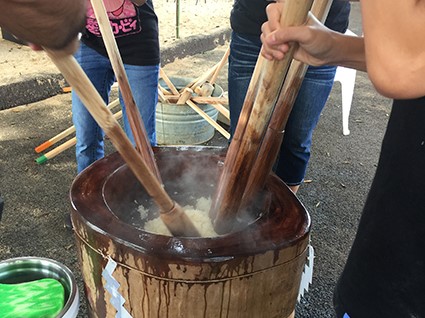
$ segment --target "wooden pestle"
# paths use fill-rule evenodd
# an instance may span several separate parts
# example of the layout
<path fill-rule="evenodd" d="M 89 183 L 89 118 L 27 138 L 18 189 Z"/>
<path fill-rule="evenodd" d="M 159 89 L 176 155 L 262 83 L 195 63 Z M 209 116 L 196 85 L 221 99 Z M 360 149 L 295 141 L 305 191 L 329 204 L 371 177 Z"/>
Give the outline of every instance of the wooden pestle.
<path fill-rule="evenodd" d="M 104 4 L 102 0 L 90 0 L 101 32 L 107 52 L 119 86 L 127 112 L 128 119 L 132 132 L 136 146 L 148 166 L 155 175 L 161 181 L 160 173 L 156 163 L 151 145 L 139 111 L 134 100 L 129 83 L 114 35 L 113 34 Z"/>
<path fill-rule="evenodd" d="M 268 125 L 270 118 L 292 58 L 294 47 L 293 45 L 283 61 L 267 61 L 260 55 L 251 80 L 237 127 L 228 151 L 210 211 L 210 215 L 214 220 L 214 229 L 220 234 L 227 233 L 231 231 L 236 220 L 236 216 L 241 206 L 242 198 L 258 152 L 262 140 Z M 299 25 L 305 22 L 309 10 L 312 4 L 312 0 L 287 0 L 281 17 L 281 26 Z"/>
<path fill-rule="evenodd" d="M 200 85 L 206 81 L 213 75 L 218 66 L 219 66 L 220 62 L 219 62 L 197 78 L 193 80 L 183 88 L 181 89 L 180 90 L 180 94 L 186 88 L 190 88 L 193 90 L 194 90 Z"/>
<path fill-rule="evenodd" d="M 230 44 L 219 62 L 217 67 L 209 80 L 210 81 L 206 81 L 199 86 L 195 88 L 195 92 L 200 96 L 206 97 L 211 96 L 214 90 L 214 85 L 218 77 L 219 73 L 225 64 L 227 63 L 230 52 Z"/>
<path fill-rule="evenodd" d="M 291 64 L 277 102 L 264 138 L 261 144 L 261 146 L 250 175 L 247 184 L 243 197 L 241 206 L 247 206 L 259 190 L 263 188 L 267 178 L 270 173 L 278 155 L 284 134 L 284 130 L 288 119 L 291 112 L 304 78 L 308 65 L 298 61 L 292 60 Z M 324 24 L 333 0 L 314 0 L 311 10 L 312 14 Z"/>
<path fill-rule="evenodd" d="M 89 112 L 104 131 L 132 171 L 148 193 L 160 208 L 160 216 L 170 231 L 175 236 L 200 237 L 199 233 L 181 207 L 171 199 L 162 186 L 158 179 L 142 158 L 141 154 L 135 149 L 117 121 L 113 116 L 111 112 L 106 106 L 102 98 L 93 85 L 76 60 L 70 55 L 66 55 L 46 50 L 48 55 L 61 72 L 67 81 L 73 88 L 81 99 Z"/>

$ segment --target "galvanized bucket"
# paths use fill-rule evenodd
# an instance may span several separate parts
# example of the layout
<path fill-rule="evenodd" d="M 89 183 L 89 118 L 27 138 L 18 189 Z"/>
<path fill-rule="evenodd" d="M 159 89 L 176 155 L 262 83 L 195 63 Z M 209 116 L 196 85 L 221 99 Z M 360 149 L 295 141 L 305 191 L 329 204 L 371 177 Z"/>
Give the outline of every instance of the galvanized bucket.
<path fill-rule="evenodd" d="M 215 130 L 203 117 L 187 105 L 180 105 L 169 103 L 158 102 L 156 112 L 156 127 L 157 141 L 158 145 L 195 145 L 204 143 L 208 141 L 214 136 Z M 218 114 L 218 110 L 209 104 L 197 104 L 212 120 L 217 121 Z M 170 79 L 179 91 L 192 81 L 192 79 L 171 77 Z M 223 89 L 219 85 L 215 84 L 215 88 L 212 94 L 213 97 L 221 97 L 223 93 Z M 160 84 L 165 88 L 166 86 L 160 79 Z"/>

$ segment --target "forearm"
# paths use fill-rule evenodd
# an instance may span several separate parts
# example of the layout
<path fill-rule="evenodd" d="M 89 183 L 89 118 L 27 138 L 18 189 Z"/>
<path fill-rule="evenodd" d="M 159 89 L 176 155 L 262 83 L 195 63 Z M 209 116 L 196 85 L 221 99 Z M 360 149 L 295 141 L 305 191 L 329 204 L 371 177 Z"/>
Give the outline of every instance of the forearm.
<path fill-rule="evenodd" d="M 0 6 L 2 9 L 0 12 L 0 25 L 21 39 L 43 46 L 53 49 L 61 49 L 68 45 L 71 40 L 75 38 L 82 29 L 85 21 L 85 0 L 0 0 Z"/>
<path fill-rule="evenodd" d="M 362 71 L 367 71 L 366 61 L 365 57 L 364 38 L 362 37 L 346 35 L 336 32 L 332 31 L 330 38 L 333 44 L 329 45 L 332 49 L 327 58 L 328 60 L 322 64 L 341 66 L 356 69 Z"/>
<path fill-rule="evenodd" d="M 284 8 L 280 3 L 275 4 L 270 4 L 267 8 L 267 12 L 269 20 L 262 26 L 262 33 L 261 37 L 263 45 L 262 52 L 263 56 L 269 59 L 282 59 L 289 51 L 290 43 L 298 42 L 298 48 L 294 54 L 294 58 L 305 63 L 313 66 L 332 65 L 343 66 L 365 71 L 366 67 L 364 49 L 364 39 L 361 37 L 349 36 L 333 31 L 322 24 L 310 12 L 306 25 L 290 27 L 284 28 L 280 27 L 280 22 L 281 13 Z"/>

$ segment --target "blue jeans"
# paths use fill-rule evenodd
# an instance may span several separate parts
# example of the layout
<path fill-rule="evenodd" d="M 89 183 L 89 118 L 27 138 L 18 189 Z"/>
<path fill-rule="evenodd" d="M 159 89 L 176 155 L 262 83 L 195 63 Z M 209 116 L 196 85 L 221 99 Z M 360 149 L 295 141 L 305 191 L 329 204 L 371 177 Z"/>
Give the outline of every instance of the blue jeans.
<path fill-rule="evenodd" d="M 286 125 L 284 137 L 281 147 L 278 160 L 275 166 L 275 172 L 287 185 L 294 186 L 303 182 L 310 155 L 312 135 L 333 85 L 336 67 L 332 66 L 309 67 Z M 236 127 L 250 81 L 261 47 L 259 36 L 247 35 L 233 32 L 230 45 L 231 51 L 229 56 L 228 77 L 228 89 L 230 116 L 230 131 L 232 136 Z"/>
<path fill-rule="evenodd" d="M 138 108 L 144 123 L 151 146 L 156 144 L 155 112 L 158 96 L 158 87 L 159 65 L 145 66 L 138 66 L 125 64 L 124 66 L 135 102 Z M 104 133 L 86 109 L 76 93 L 72 92 L 72 106 L 73 120 L 76 130 L 76 136 L 77 140 L 76 149 L 77 171 L 79 173 L 95 161 L 104 156 Z M 103 56 L 87 46 L 81 43 L 78 51 L 76 52 L 75 57 L 105 102 L 108 103 L 111 87 L 115 80 L 114 72 L 108 58 Z M 134 140 L 126 114 L 126 109 L 121 94 L 119 94 L 120 102 L 122 106 L 124 130 L 134 146 Z"/>

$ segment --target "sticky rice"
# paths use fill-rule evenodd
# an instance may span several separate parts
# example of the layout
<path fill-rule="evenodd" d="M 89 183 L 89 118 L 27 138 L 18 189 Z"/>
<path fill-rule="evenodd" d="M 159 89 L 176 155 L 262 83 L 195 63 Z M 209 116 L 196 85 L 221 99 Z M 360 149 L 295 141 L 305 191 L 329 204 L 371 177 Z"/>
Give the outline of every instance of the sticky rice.
<path fill-rule="evenodd" d="M 198 230 L 202 237 L 213 237 L 218 235 L 214 230 L 211 220 L 208 215 L 211 204 L 211 199 L 202 197 L 197 200 L 195 207 L 189 205 L 182 207 L 188 217 L 190 218 L 194 225 Z M 166 226 L 163 222 L 159 216 L 157 218 L 150 220 L 145 223 L 144 230 L 152 233 L 170 236 L 172 236 L 170 232 Z M 138 208 L 142 218 L 146 217 L 147 213 L 146 209 L 142 206 Z"/>

